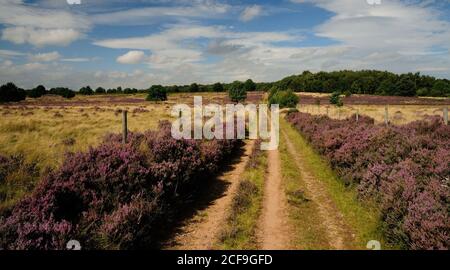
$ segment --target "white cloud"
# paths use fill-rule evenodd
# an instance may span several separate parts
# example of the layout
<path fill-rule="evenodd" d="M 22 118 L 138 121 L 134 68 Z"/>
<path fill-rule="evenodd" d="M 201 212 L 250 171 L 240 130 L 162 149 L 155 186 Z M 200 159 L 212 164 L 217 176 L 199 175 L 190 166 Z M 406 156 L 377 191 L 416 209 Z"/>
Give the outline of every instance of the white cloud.
<path fill-rule="evenodd" d="M 30 27 L 24 27 L 10 27 L 3 30 L 2 37 L 3 40 L 7 40 L 14 43 L 19 44 L 29 43 L 37 47 L 42 47 L 47 45 L 51 45 L 66 46 L 78 39 L 83 35 L 79 31 L 72 29 L 46 29 Z"/>
<path fill-rule="evenodd" d="M 136 8 L 118 11 L 102 13 L 96 14 L 92 16 L 92 19 L 95 24 L 120 25 L 145 25 L 160 22 L 162 19 L 167 20 L 172 19 L 179 20 L 182 18 L 216 18 L 226 13 L 230 7 L 225 4 L 221 4 L 214 1 L 195 1 L 186 6 L 160 7 L 150 7 Z"/>
<path fill-rule="evenodd" d="M 258 5 L 254 5 L 252 6 L 246 7 L 240 16 L 240 20 L 246 22 L 251 20 L 255 18 L 261 14 L 262 12 L 262 7 Z"/>
<path fill-rule="evenodd" d="M 2 32 L 2 39 L 18 44 L 22 44 L 29 43 L 38 47 L 49 45 L 65 46 L 82 37 L 84 32 L 90 29 L 91 24 L 87 18 L 83 15 L 73 13 L 59 9 L 50 9 L 40 8 L 34 5 L 27 4 L 18 0 L 0 0 L 1 9 L 0 10 L 0 23 L 5 26 Z"/>
<path fill-rule="evenodd" d="M 3 57 L 8 58 L 13 57 L 17 57 L 26 55 L 25 53 L 12 50 L 6 50 L 0 49 L 0 56 Z"/>
<path fill-rule="evenodd" d="M 144 52 L 143 51 L 139 51 L 133 50 L 135 51 L 130 51 L 125 54 L 120 56 L 117 58 L 117 62 L 123 64 L 138 64 L 142 62 L 145 58 L 146 56 Z"/>
<path fill-rule="evenodd" d="M 61 59 L 61 61 L 66 62 L 88 62 L 93 60 L 95 59 L 89 58 L 65 58 Z"/>
<path fill-rule="evenodd" d="M 58 52 L 54 51 L 54 52 L 45 53 L 41 53 L 32 55 L 29 56 L 30 61 L 37 62 L 49 62 L 58 60 L 61 56 Z"/>

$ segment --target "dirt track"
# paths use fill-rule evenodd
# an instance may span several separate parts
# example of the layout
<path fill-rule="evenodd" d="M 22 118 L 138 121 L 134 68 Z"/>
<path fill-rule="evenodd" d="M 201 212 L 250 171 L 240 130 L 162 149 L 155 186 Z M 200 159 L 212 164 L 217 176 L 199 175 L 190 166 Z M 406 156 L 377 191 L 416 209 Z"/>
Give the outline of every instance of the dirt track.
<path fill-rule="evenodd" d="M 233 165 L 231 170 L 218 177 L 218 182 L 227 186 L 222 195 L 213 201 L 205 208 L 198 212 L 191 218 L 185 221 L 179 230 L 179 231 L 171 241 L 166 248 L 168 249 L 191 250 L 200 250 L 213 249 L 217 241 L 229 209 L 233 196 L 235 193 L 248 160 L 254 145 L 254 141 L 247 141 L 244 147 L 244 153 L 240 159 L 239 162 Z"/>
<path fill-rule="evenodd" d="M 277 149 L 272 151 L 268 151 L 268 166 L 264 192 L 264 199 L 263 208 L 258 235 L 260 248 L 264 250 L 282 250 L 291 249 L 290 240 L 291 229 L 288 220 L 285 194 L 283 189 L 281 171 L 279 151 Z"/>

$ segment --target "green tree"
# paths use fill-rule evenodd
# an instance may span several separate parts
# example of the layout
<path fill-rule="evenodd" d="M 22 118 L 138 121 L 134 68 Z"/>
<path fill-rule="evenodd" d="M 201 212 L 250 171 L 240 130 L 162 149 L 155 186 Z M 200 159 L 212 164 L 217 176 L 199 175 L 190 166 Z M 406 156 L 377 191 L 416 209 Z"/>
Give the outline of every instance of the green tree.
<path fill-rule="evenodd" d="M 224 90 L 224 89 L 223 85 L 219 82 L 218 82 L 214 84 L 213 87 L 213 91 L 216 92 L 223 92 Z"/>
<path fill-rule="evenodd" d="M 343 105 L 343 103 L 340 96 L 341 94 L 342 93 L 336 91 L 332 93 L 330 97 L 330 104 L 332 104 L 338 107 L 344 106 Z"/>
<path fill-rule="evenodd" d="M 440 80 L 435 82 L 431 91 L 431 96 L 439 97 L 440 96 L 446 96 L 450 94 L 450 84 L 442 80 Z"/>
<path fill-rule="evenodd" d="M 95 91 L 96 94 L 105 94 L 106 92 L 107 91 L 103 88 L 102 87 L 98 87 Z"/>
<path fill-rule="evenodd" d="M 146 99 L 148 101 L 163 101 L 167 100 L 167 93 L 166 88 L 160 85 L 153 85 L 149 90 L 148 95 Z"/>
<path fill-rule="evenodd" d="M 189 87 L 189 92 L 199 92 L 199 87 L 197 83 L 192 83 Z"/>
<path fill-rule="evenodd" d="M 275 92 L 270 96 L 269 101 L 270 104 L 279 104 L 280 109 L 281 108 L 295 108 L 297 105 L 299 101 L 299 97 L 291 90 L 284 91 L 280 90 Z"/>
<path fill-rule="evenodd" d="M 404 96 L 414 96 L 416 95 L 415 84 L 413 80 L 406 76 L 402 78 L 395 84 L 395 95 Z"/>
<path fill-rule="evenodd" d="M 26 94 L 25 90 L 22 89 L 17 87 L 16 85 L 11 82 L 8 83 L 0 87 L 0 102 L 15 102 L 23 100 L 26 98 Z"/>
<path fill-rule="evenodd" d="M 238 81 L 236 81 L 232 83 L 228 91 L 229 98 L 234 102 L 239 102 L 245 100 L 247 96 L 247 94 L 243 83 Z"/>
<path fill-rule="evenodd" d="M 33 98 L 37 98 L 42 96 L 46 94 L 46 90 L 44 86 L 40 85 L 39 85 L 28 92 L 28 96 Z"/>
<path fill-rule="evenodd" d="M 245 81 L 244 86 L 243 86 L 245 91 L 255 91 L 256 89 L 256 85 L 251 79 L 247 79 L 249 80 Z"/>
<path fill-rule="evenodd" d="M 86 87 L 82 87 L 79 91 L 79 94 L 84 95 L 93 95 L 94 92 L 93 91 L 90 86 L 84 86 Z"/>

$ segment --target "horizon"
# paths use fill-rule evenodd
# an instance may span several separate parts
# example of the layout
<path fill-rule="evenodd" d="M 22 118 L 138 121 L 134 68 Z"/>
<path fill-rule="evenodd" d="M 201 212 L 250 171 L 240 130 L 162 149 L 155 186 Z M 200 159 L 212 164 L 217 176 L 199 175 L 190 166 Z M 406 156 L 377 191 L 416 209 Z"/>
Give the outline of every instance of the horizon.
<path fill-rule="evenodd" d="M 36 0 L 32 1 L 10 0 L 0 0 L 2 7 L 0 14 L 0 84 L 11 82 L 23 88 L 31 88 L 41 84 L 48 88 L 61 86 L 77 90 L 83 86 L 111 88 L 119 87 L 145 89 L 154 84 L 168 85 L 209 84 L 217 82 L 228 83 L 239 80 L 251 79 L 256 82 L 272 82 L 308 70 L 312 72 L 348 70 L 384 70 L 398 74 L 415 72 L 440 78 L 450 79 L 450 1 L 428 1 L 382 0 L 380 5 L 370 5 L 367 0 L 348 0 L 234 1 L 198 0 L 194 1 L 176 0 L 172 1 L 146 0 L 119 1 L 81 0 L 81 4 L 69 4 L 77 1 Z"/>

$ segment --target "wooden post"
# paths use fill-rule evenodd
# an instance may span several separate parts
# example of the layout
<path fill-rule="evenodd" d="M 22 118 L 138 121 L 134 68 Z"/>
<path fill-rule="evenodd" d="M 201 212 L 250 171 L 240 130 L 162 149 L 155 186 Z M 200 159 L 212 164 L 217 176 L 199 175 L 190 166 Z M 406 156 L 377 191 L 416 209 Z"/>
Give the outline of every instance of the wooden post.
<path fill-rule="evenodd" d="M 123 139 L 123 143 L 126 144 L 127 142 L 127 135 L 128 131 L 127 126 L 127 112 L 125 109 L 122 113 L 122 125 Z"/>
<path fill-rule="evenodd" d="M 359 119 L 359 109 L 357 109 L 356 112 L 356 120 L 358 123 Z"/>
<path fill-rule="evenodd" d="M 448 109 L 446 106 L 443 111 L 443 116 L 445 125 L 448 125 L 448 118 L 449 120 L 448 115 Z"/>
<path fill-rule="evenodd" d="M 389 121 L 388 108 L 389 107 L 385 106 L 385 118 L 384 116 L 385 120 L 385 124 L 388 125 L 389 123 Z"/>
<path fill-rule="evenodd" d="M 340 120 L 340 114 L 341 112 L 340 107 L 337 108 L 338 112 L 338 120 Z"/>
<path fill-rule="evenodd" d="M 329 114 L 329 107 L 327 105 L 326 110 L 326 116 L 330 115 Z"/>

